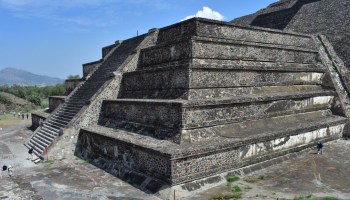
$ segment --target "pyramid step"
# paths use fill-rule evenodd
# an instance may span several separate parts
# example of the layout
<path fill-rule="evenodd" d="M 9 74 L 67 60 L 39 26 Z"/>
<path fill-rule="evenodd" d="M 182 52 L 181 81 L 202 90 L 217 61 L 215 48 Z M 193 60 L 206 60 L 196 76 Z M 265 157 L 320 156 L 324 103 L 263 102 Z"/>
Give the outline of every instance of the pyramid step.
<path fill-rule="evenodd" d="M 64 110 L 58 110 L 56 114 L 58 116 L 64 116 L 69 118 L 73 118 L 76 114 L 77 112 L 70 111 Z"/>
<path fill-rule="evenodd" d="M 49 146 L 52 142 L 52 140 L 48 140 L 44 138 L 46 137 L 41 136 L 43 135 L 39 133 L 40 134 L 37 134 L 32 138 L 37 141 L 44 146 Z"/>
<path fill-rule="evenodd" d="M 266 62 L 278 62 L 309 63 L 318 63 L 317 57 L 318 53 L 316 50 L 312 50 L 304 48 L 271 44 L 257 43 L 246 41 L 224 40 L 220 39 L 194 36 L 192 38 L 175 43 L 162 45 L 159 45 L 141 50 L 140 57 L 141 58 L 140 65 L 143 66 L 152 65 L 169 62 L 177 61 L 185 59 L 200 58 L 226 60 L 250 60 Z"/>
<path fill-rule="evenodd" d="M 104 101 L 102 111 L 104 114 L 102 121 L 111 122 L 117 127 L 129 130 L 137 131 L 154 132 L 160 136 L 172 133 L 176 134 L 181 129 L 192 129 L 245 121 L 248 120 L 253 120 L 313 111 L 326 110 L 330 105 L 333 99 L 334 91 L 328 90 L 318 90 L 314 91 L 298 91 L 288 92 L 266 93 L 255 95 L 243 95 L 228 99 L 188 100 L 178 100 L 122 99 Z"/>
<path fill-rule="evenodd" d="M 74 105 L 64 105 L 59 109 L 63 110 L 67 110 L 78 111 L 82 108 L 80 106 Z"/>
<path fill-rule="evenodd" d="M 50 119 L 47 123 L 47 124 L 54 125 L 57 127 L 62 128 L 63 128 L 68 124 L 61 124 L 61 123 L 54 120 L 52 120 Z"/>
<path fill-rule="evenodd" d="M 80 101 L 70 100 L 70 101 L 65 103 L 64 105 L 76 105 L 81 106 L 79 105 L 84 105 L 86 101 L 84 100 L 85 101 Z"/>
<path fill-rule="evenodd" d="M 40 143 L 39 145 L 36 141 L 32 140 L 27 144 L 34 149 L 34 154 L 38 155 L 36 156 L 41 156 L 43 154 L 44 150 L 45 146 L 44 148 Z"/>
<path fill-rule="evenodd" d="M 58 130 L 61 130 L 63 127 L 59 125 L 55 124 L 51 122 L 47 122 L 46 125 L 49 127 L 51 127 Z"/>
<path fill-rule="evenodd" d="M 280 134 L 282 135 L 287 133 L 290 134 L 294 134 L 311 130 L 314 130 L 321 126 L 327 125 L 328 126 L 332 126 L 346 123 L 346 118 L 339 116 L 332 115 L 330 111 L 316 111 L 314 112 L 302 113 L 298 114 L 282 116 L 272 118 L 249 121 L 214 127 L 212 131 L 218 136 L 228 138 L 247 138 L 256 137 L 257 133 L 261 136 L 262 135 L 268 135 L 272 134 L 276 135 Z"/>
<path fill-rule="evenodd" d="M 45 132 L 41 130 L 39 132 L 38 131 L 34 137 L 37 137 L 42 138 L 48 141 L 53 141 L 53 138 L 48 136 L 45 134 L 44 135 Z"/>
<path fill-rule="evenodd" d="M 56 120 L 63 121 L 61 122 L 69 123 L 70 122 L 72 118 L 65 116 L 57 115 L 53 115 L 52 118 Z"/>
<path fill-rule="evenodd" d="M 51 118 L 48 122 L 54 123 L 63 127 L 67 125 L 68 123 L 69 122 L 65 122 L 55 119 Z"/>
<path fill-rule="evenodd" d="M 258 43 L 266 43 L 282 45 L 287 46 L 294 46 L 301 47 L 309 49 L 315 49 L 315 45 L 313 39 L 308 35 L 294 33 L 282 32 L 277 30 L 269 29 L 264 29 L 253 27 L 243 27 L 228 23 L 216 21 L 214 24 L 211 20 L 202 19 L 195 19 L 184 22 L 186 23 L 181 23 L 164 28 L 159 31 L 157 42 L 159 44 L 173 43 L 179 39 L 188 38 L 189 34 L 212 38 L 219 38 L 226 39 L 250 41 Z M 198 27 L 194 31 L 193 27 Z"/>
<path fill-rule="evenodd" d="M 63 115 L 67 115 L 71 117 L 76 115 L 77 114 L 79 110 L 73 110 L 65 109 L 61 109 L 56 112 L 61 115 L 62 114 Z"/>
<path fill-rule="evenodd" d="M 220 69 L 216 70 L 210 69 L 172 69 L 168 68 L 163 70 L 152 70 L 136 71 L 123 74 L 122 85 L 122 91 L 145 91 L 149 90 L 153 92 L 157 92 L 161 90 L 200 89 L 231 88 L 244 87 L 282 86 L 303 85 L 321 85 L 324 76 L 324 72 L 294 72 L 272 71 L 251 71 L 226 69 L 224 70 Z"/>
<path fill-rule="evenodd" d="M 52 130 L 42 128 L 38 133 L 39 133 L 47 138 L 47 140 L 53 140 L 58 134 L 56 132 L 50 131 Z"/>
<path fill-rule="evenodd" d="M 151 65 L 140 66 L 139 70 L 157 70 L 155 71 L 170 69 L 185 69 L 189 68 L 194 69 L 231 70 L 258 71 L 278 71 L 301 72 L 326 72 L 327 70 L 325 66 L 320 63 L 306 63 L 284 62 L 258 61 L 252 60 L 232 60 L 222 59 L 224 60 L 217 59 L 195 58 L 191 58 L 193 59 L 188 59 L 177 61 L 170 62 Z"/>
<path fill-rule="evenodd" d="M 55 133 L 59 133 L 60 131 L 60 129 L 49 125 L 50 124 L 46 124 L 41 128 L 47 129 Z"/>
<path fill-rule="evenodd" d="M 33 143 L 31 139 L 27 144 L 24 144 L 29 148 L 33 148 L 34 151 L 32 152 L 38 156 L 41 154 L 37 149 L 38 149 L 36 144 Z"/>

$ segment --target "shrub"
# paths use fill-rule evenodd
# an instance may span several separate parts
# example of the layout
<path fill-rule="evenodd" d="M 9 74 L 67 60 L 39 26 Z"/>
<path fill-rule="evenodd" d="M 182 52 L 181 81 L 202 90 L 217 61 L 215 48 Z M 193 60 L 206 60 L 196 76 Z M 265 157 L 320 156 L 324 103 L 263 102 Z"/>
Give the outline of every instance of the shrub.
<path fill-rule="evenodd" d="M 239 177 L 235 176 L 231 177 L 229 177 L 227 178 L 227 182 L 231 183 L 232 182 L 238 181 L 241 179 Z"/>
<path fill-rule="evenodd" d="M 0 93 L 0 103 L 6 104 L 10 104 L 11 102 L 10 98 Z"/>

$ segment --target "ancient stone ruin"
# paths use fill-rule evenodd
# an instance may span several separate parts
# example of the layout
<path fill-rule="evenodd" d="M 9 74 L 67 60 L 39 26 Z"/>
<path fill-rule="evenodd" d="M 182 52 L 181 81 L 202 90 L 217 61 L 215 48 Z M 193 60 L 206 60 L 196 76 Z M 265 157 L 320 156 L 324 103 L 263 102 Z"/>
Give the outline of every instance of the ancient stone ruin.
<path fill-rule="evenodd" d="M 102 59 L 93 63 L 84 64 L 84 79 L 45 120 L 28 141 L 27 145 L 34 147 L 37 155 L 43 156 L 43 149 L 48 146 L 53 155 L 73 154 L 122 179 L 130 181 L 136 187 L 148 192 L 157 194 L 164 198 L 169 198 L 173 190 L 194 191 L 208 184 L 213 185 L 220 183 L 225 176 L 237 173 L 243 174 L 290 158 L 294 153 L 313 146 L 319 141 L 326 142 L 340 138 L 347 135 L 350 112 L 348 69 L 336 53 L 325 35 L 307 35 L 299 33 L 248 26 L 241 26 L 230 23 L 197 18 L 193 18 L 161 29 L 151 29 L 147 34 L 121 41 L 102 49 Z"/>

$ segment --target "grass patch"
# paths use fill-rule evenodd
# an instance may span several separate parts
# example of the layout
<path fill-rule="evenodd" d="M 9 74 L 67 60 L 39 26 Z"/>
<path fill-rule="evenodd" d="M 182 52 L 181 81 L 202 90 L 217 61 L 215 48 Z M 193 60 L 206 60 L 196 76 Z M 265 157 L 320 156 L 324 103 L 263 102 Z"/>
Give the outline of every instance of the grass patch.
<path fill-rule="evenodd" d="M 248 176 L 243 179 L 243 180 L 248 183 L 256 183 L 258 180 L 258 178 L 253 176 Z"/>
<path fill-rule="evenodd" d="M 11 114 L 5 113 L 7 114 L 0 114 L 0 127 L 3 127 L 16 125 L 20 124 L 24 122 L 23 120 L 20 120 L 16 117 L 18 116 L 14 117 L 13 118 L 12 114 Z"/>
<path fill-rule="evenodd" d="M 225 180 L 228 180 L 226 181 L 230 183 L 235 182 L 240 180 L 240 178 L 236 176 L 232 176 L 234 177 L 229 177 Z"/>
<path fill-rule="evenodd" d="M 211 199 L 237 199 L 241 198 L 242 194 L 240 193 L 218 193 L 220 194 L 216 194 L 211 197 Z"/>
<path fill-rule="evenodd" d="M 242 189 L 237 185 L 233 187 L 233 192 L 242 192 Z"/>
<path fill-rule="evenodd" d="M 299 196 L 294 198 L 293 200 L 309 200 L 313 197 L 310 195 L 306 196 L 305 197 L 303 196 Z"/>
<path fill-rule="evenodd" d="M 266 178 L 266 176 L 262 175 L 261 175 L 257 178 L 260 180 L 265 180 Z"/>
<path fill-rule="evenodd" d="M 47 160 L 42 163 L 48 164 L 52 164 L 56 161 L 54 160 Z"/>
<path fill-rule="evenodd" d="M 211 199 L 237 199 L 241 198 L 242 194 L 242 190 L 236 183 L 233 187 L 233 183 L 236 182 L 240 180 L 240 178 L 236 176 L 231 176 L 233 177 L 227 177 L 226 179 L 227 183 L 227 187 L 225 192 L 214 194 L 216 195 L 211 196 L 210 200 Z"/>
<path fill-rule="evenodd" d="M 126 182 L 131 185 L 133 185 L 133 181 L 130 179 L 129 178 Z"/>
<path fill-rule="evenodd" d="M 340 200 L 340 199 L 333 197 L 323 197 L 318 200 Z"/>
<path fill-rule="evenodd" d="M 298 196 L 293 199 L 294 200 L 340 200 L 339 198 L 333 197 L 313 197 L 312 195 L 308 195 L 306 196 Z"/>

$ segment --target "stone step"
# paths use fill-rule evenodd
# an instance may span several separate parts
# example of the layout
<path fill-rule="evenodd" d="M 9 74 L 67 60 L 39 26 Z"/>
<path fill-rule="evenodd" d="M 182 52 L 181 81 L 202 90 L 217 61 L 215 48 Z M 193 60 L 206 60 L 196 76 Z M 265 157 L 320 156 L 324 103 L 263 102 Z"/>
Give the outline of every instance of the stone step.
<path fill-rule="evenodd" d="M 100 161 L 105 161 L 116 162 L 111 160 L 111 153 L 103 150 L 118 147 L 118 153 L 126 153 L 142 150 L 142 156 L 146 159 L 148 164 L 137 162 L 133 163 L 133 169 L 142 169 L 142 173 L 146 176 L 155 177 L 170 184 L 176 185 L 183 182 L 187 182 L 227 171 L 241 168 L 251 164 L 263 161 L 310 147 L 315 147 L 318 141 L 330 141 L 340 138 L 343 129 L 346 122 L 346 118 L 332 115 L 325 115 L 310 119 L 306 117 L 302 119 L 293 122 L 280 124 L 274 123 L 277 127 L 272 127 L 271 131 L 256 129 L 255 134 L 248 134 L 247 137 L 240 137 L 239 133 L 235 135 L 220 136 L 220 135 L 194 143 L 187 143 L 177 144 L 167 141 L 161 140 L 131 132 L 98 126 L 80 130 L 76 150 L 78 157 L 91 160 L 98 155 Z M 168 163 L 168 168 L 164 170 L 163 168 L 154 168 L 160 167 L 160 163 Z M 229 133 L 232 130 L 229 126 L 225 131 Z M 105 145 L 107 140 L 110 145 Z M 296 115 L 293 119 L 299 119 Z M 268 123 L 263 123 L 268 126 Z"/>
<path fill-rule="evenodd" d="M 84 103 L 78 103 L 68 102 L 70 103 L 66 103 L 62 106 L 63 108 L 68 107 L 75 107 L 80 108 L 84 106 L 85 105 L 85 101 Z"/>
<path fill-rule="evenodd" d="M 276 62 L 312 64 L 318 62 L 318 51 L 294 47 L 281 46 L 269 44 L 256 43 L 230 40 L 223 40 L 211 38 L 198 37 L 194 37 L 189 40 L 181 41 L 176 43 L 165 45 L 159 45 L 145 49 L 142 49 L 140 55 L 140 66 L 145 66 L 183 60 L 186 59 L 196 58 L 200 59 L 203 58 L 207 59 L 228 60 L 260 61 L 263 62 Z"/>
<path fill-rule="evenodd" d="M 55 115 L 52 116 L 52 118 L 56 120 L 60 120 L 64 122 L 69 123 L 70 122 L 72 118 L 65 116 L 55 114 Z"/>
<path fill-rule="evenodd" d="M 83 100 L 70 99 L 70 100 L 64 103 L 67 105 L 84 105 L 86 100 L 83 99 Z"/>
<path fill-rule="evenodd" d="M 70 97 L 54 115 L 52 118 L 45 122 L 41 130 L 39 130 L 38 135 L 34 136 L 27 145 L 36 147 L 41 150 L 34 151 L 39 155 L 42 154 L 44 146 L 49 146 L 53 142 L 48 139 L 53 137 L 55 137 L 61 133 L 62 128 L 64 128 L 85 105 L 87 100 L 89 100 L 103 84 L 111 78 L 110 73 L 118 69 L 125 60 L 129 55 L 133 54 L 134 49 L 145 39 L 146 35 L 141 36 L 124 41 L 114 52 L 112 52 L 105 62 L 101 63 L 101 66 L 95 71 L 93 75 L 77 88 L 76 92 Z"/>
<path fill-rule="evenodd" d="M 34 149 L 34 154 L 36 154 L 38 156 L 42 156 L 42 155 L 44 152 L 45 147 L 38 143 L 34 140 L 31 140 L 29 144 L 29 146 L 33 147 Z"/>
<path fill-rule="evenodd" d="M 251 71 L 223 69 L 219 69 L 215 70 L 211 69 L 169 69 L 165 70 L 157 70 L 137 71 L 124 74 L 121 85 L 122 95 L 121 93 L 120 98 L 124 98 L 122 94 L 126 91 L 148 91 L 148 93 L 157 93 L 162 90 L 191 89 L 198 88 L 196 89 L 223 88 L 252 87 L 273 86 L 309 85 L 318 85 L 322 84 L 323 77 L 324 73 L 320 72 L 293 72 L 271 71 Z"/>
<path fill-rule="evenodd" d="M 51 125 L 56 125 L 56 127 L 64 128 L 66 125 L 66 124 L 61 123 L 55 120 L 51 120 L 51 118 L 47 123 Z"/>
<path fill-rule="evenodd" d="M 38 156 L 42 156 L 43 150 L 42 148 L 44 148 L 35 142 L 36 141 L 31 140 L 28 144 L 27 142 L 27 146 L 31 148 L 35 148 L 34 149 L 33 153 Z"/>
<path fill-rule="evenodd" d="M 55 127 L 50 126 L 46 124 L 43 124 L 45 125 L 41 127 L 44 129 L 47 129 L 53 132 L 58 134 L 60 131 L 60 129 Z"/>
<path fill-rule="evenodd" d="M 299 91 L 287 92 L 267 93 L 256 95 L 242 95 L 231 99 L 185 100 L 162 100 L 158 99 L 154 100 L 144 99 L 128 99 L 108 100 L 103 103 L 102 111 L 104 114 L 101 122 L 108 122 L 108 125 L 139 132 L 152 132 L 157 137 L 161 137 L 160 139 L 173 136 L 179 133 L 179 129 L 191 129 L 203 127 L 208 127 L 217 125 L 271 117 L 307 112 L 311 111 L 324 110 L 328 108 L 333 99 L 334 92 L 329 90 L 321 90 L 317 91 Z"/>
<path fill-rule="evenodd" d="M 44 138 L 48 141 L 53 141 L 55 137 L 50 133 L 49 134 L 48 130 L 45 130 L 41 129 L 41 130 L 37 132 L 37 135 Z"/>
<path fill-rule="evenodd" d="M 51 118 L 52 121 L 62 125 L 65 126 L 70 122 L 62 120 L 55 118 Z"/>
<path fill-rule="evenodd" d="M 71 110 L 78 111 L 83 107 L 79 105 L 70 105 L 64 104 L 61 108 L 61 109 L 66 110 L 66 109 Z"/>
<path fill-rule="evenodd" d="M 306 63 L 284 62 L 256 61 L 252 60 L 239 60 L 217 59 L 195 58 L 190 59 L 185 59 L 178 61 L 168 62 L 159 64 L 151 65 L 139 66 L 138 70 L 151 70 L 158 71 L 164 69 L 189 69 L 187 68 L 196 69 L 225 69 L 249 71 L 275 71 L 298 72 L 326 72 L 327 70 L 323 64 L 319 63 Z"/>
<path fill-rule="evenodd" d="M 282 92 L 294 92 L 301 91 L 299 92 L 308 91 L 320 91 L 324 90 L 322 85 L 292 85 L 290 86 L 265 86 L 257 87 L 259 86 L 249 87 L 234 87 L 212 88 L 200 88 L 178 89 L 170 89 L 148 90 L 121 90 L 118 98 L 129 99 L 181 99 L 188 100 L 213 99 L 234 98 L 238 96 L 247 95 L 253 95 L 270 94 Z"/>
<path fill-rule="evenodd" d="M 305 130 L 314 129 L 309 127 L 317 127 L 324 126 L 325 123 L 330 126 L 333 125 L 346 122 L 346 118 L 339 116 L 332 115 L 330 110 L 326 111 L 318 111 L 296 114 L 262 119 L 230 124 L 229 125 L 213 127 L 211 131 L 219 137 L 230 138 L 249 138 L 256 137 L 257 132 L 262 135 L 277 134 L 296 133 L 302 130 L 305 131 Z"/>
<path fill-rule="evenodd" d="M 159 29 L 159 32 L 157 40 L 157 44 L 164 44 L 177 42 L 178 40 L 182 40 L 195 35 L 200 36 L 214 38 L 231 39 L 241 41 L 249 41 L 259 43 L 275 44 L 279 45 L 290 46 L 294 46 L 306 48 L 311 49 L 316 49 L 315 45 L 311 36 L 297 33 L 291 33 L 284 31 L 283 32 L 278 30 L 266 29 L 255 27 L 243 27 L 235 25 L 225 22 L 214 21 L 203 19 L 199 19 L 197 18 L 163 28 Z"/>
<path fill-rule="evenodd" d="M 81 107 L 75 106 L 71 106 L 63 105 L 60 109 L 60 111 L 64 111 L 77 112 L 75 113 L 80 112 L 78 111 L 82 108 Z"/>
<path fill-rule="evenodd" d="M 49 137 L 53 139 L 59 135 L 58 132 L 58 130 L 55 130 L 55 131 L 51 129 L 50 129 L 47 127 L 41 127 L 43 128 L 39 131 L 41 131 L 46 135 L 48 136 L 46 137 Z"/>
<path fill-rule="evenodd" d="M 63 111 L 59 110 L 60 111 L 57 111 L 56 115 L 61 116 L 65 116 L 71 118 L 73 118 L 76 114 L 76 112 Z"/>
<path fill-rule="evenodd" d="M 52 140 L 48 140 L 41 136 L 43 135 L 39 134 L 41 133 L 37 134 L 32 138 L 35 140 L 41 144 L 41 145 L 45 146 L 49 146 L 52 142 Z"/>
<path fill-rule="evenodd" d="M 79 110 L 75 110 L 65 109 L 64 108 L 57 111 L 58 114 L 59 112 L 60 116 L 62 113 L 62 115 L 75 116 L 76 114 L 76 112 L 77 114 Z"/>
<path fill-rule="evenodd" d="M 51 122 L 46 122 L 45 125 L 48 126 L 49 126 L 55 129 L 60 130 L 65 126 L 62 126 L 62 125 Z"/>

